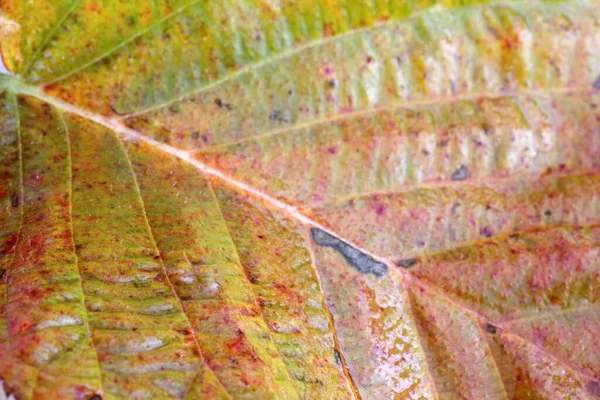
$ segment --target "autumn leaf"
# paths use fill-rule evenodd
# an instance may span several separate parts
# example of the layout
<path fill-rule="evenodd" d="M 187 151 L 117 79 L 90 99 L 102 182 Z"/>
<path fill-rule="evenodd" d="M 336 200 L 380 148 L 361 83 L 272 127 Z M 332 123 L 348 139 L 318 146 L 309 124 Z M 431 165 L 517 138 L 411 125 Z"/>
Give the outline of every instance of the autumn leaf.
<path fill-rule="evenodd" d="M 0 376 L 6 392 L 18 399 L 239 399 L 600 399 L 600 79 L 600 3 L 593 1 L 519 1 L 241 0 L 233 1 L 3 0 L 0 4 L 0 48 L 4 65 L 0 81 Z"/>

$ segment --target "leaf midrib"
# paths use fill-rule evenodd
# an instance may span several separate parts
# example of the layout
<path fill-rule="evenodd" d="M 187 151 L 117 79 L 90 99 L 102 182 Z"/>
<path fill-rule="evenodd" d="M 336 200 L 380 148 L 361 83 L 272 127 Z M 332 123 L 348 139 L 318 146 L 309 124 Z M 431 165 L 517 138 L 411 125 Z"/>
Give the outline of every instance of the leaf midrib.
<path fill-rule="evenodd" d="M 477 312 L 462 305 L 451 295 L 444 292 L 439 288 L 421 280 L 409 272 L 400 270 L 396 268 L 393 260 L 380 256 L 341 236 L 307 216 L 301 213 L 299 209 L 260 191 L 218 170 L 191 157 L 191 152 L 179 149 L 157 141 L 121 124 L 121 119 L 108 117 L 94 113 L 52 96 L 47 95 L 40 87 L 30 85 L 21 81 L 18 77 L 8 76 L 0 76 L 0 90 L 5 89 L 17 95 L 27 95 L 43 101 L 64 112 L 76 115 L 103 126 L 119 134 L 122 140 L 133 141 L 142 141 L 151 146 L 191 164 L 206 174 L 220 179 L 228 184 L 281 210 L 305 225 L 319 228 L 340 239 L 350 244 L 362 252 L 387 265 L 391 273 L 397 274 L 400 279 L 408 285 L 415 285 L 433 293 L 447 302 L 453 307 L 471 316 L 481 323 L 490 323 L 500 328 L 498 333 L 533 347 L 546 356 L 582 378 L 599 383 L 600 380 L 581 371 L 574 366 L 541 348 L 537 345 L 517 334 L 502 328 L 502 323 L 493 321 Z"/>

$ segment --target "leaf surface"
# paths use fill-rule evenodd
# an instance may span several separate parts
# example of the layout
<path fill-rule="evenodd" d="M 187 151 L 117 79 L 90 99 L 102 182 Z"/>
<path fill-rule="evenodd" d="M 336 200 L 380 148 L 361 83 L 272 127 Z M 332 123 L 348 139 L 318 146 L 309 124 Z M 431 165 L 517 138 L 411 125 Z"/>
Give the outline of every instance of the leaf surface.
<path fill-rule="evenodd" d="M 0 376 L 7 392 L 18 398 L 255 398 L 592 399 L 600 396 L 599 296 L 600 266 L 598 83 L 600 52 L 599 7 L 596 1 L 455 1 L 433 2 L 342 1 L 238 1 L 234 2 L 77 0 L 30 2 L 8 0 L 2 3 L 0 47 L 8 74 L 0 76 L 0 291 Z"/>

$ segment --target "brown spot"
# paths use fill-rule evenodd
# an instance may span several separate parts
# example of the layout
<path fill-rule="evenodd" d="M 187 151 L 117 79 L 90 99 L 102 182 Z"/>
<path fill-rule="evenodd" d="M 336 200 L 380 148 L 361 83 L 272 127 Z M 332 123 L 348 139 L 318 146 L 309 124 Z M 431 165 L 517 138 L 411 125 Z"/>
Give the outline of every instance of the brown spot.
<path fill-rule="evenodd" d="M 497 332 L 497 329 L 494 325 L 487 323 L 484 326 L 485 331 L 489 333 L 494 334 Z"/>
<path fill-rule="evenodd" d="M 197 131 L 193 132 L 191 135 L 192 139 L 196 140 L 196 138 L 197 140 L 199 136 L 199 132 Z"/>

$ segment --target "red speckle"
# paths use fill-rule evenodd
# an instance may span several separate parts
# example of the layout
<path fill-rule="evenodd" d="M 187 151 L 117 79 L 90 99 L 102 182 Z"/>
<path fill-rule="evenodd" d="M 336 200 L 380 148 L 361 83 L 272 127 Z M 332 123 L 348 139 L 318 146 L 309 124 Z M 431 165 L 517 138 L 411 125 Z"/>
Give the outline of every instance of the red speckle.
<path fill-rule="evenodd" d="M 335 147 L 329 147 L 327 150 L 328 153 L 332 154 L 336 154 L 336 150 L 337 151 Z"/>
<path fill-rule="evenodd" d="M 377 215 L 381 215 L 385 214 L 386 210 L 386 209 L 385 205 L 381 204 L 378 204 L 375 209 L 375 211 Z"/>

